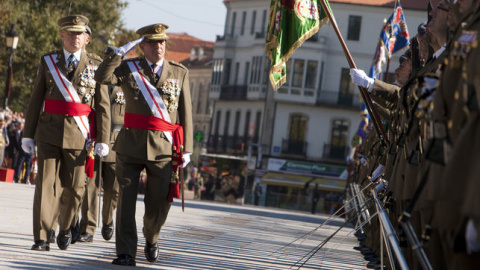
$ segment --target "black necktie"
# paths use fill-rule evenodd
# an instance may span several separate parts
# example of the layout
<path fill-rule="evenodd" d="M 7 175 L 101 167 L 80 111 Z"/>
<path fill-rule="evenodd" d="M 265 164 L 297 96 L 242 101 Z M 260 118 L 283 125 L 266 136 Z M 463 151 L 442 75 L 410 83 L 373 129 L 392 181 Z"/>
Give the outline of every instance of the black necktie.
<path fill-rule="evenodd" d="M 67 72 L 67 76 L 69 80 L 73 77 L 73 73 L 74 73 L 76 66 L 76 59 L 75 55 L 71 54 L 68 59 L 67 62 L 68 60 Z"/>
<path fill-rule="evenodd" d="M 154 75 L 154 84 L 156 84 L 158 82 L 159 78 L 158 74 L 155 72 L 155 70 L 157 66 L 156 64 L 152 64 L 151 66 L 153 75 Z"/>

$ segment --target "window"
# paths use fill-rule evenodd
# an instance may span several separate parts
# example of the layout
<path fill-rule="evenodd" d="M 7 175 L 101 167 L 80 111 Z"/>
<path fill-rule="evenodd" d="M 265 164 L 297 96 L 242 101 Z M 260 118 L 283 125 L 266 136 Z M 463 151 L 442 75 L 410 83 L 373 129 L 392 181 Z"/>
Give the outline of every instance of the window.
<path fill-rule="evenodd" d="M 202 98 L 201 98 L 203 90 L 203 86 L 202 83 L 200 83 L 198 89 L 198 95 L 196 95 L 197 103 L 196 113 L 199 114 L 201 113 Z M 193 99 L 192 100 L 193 102 Z"/>
<path fill-rule="evenodd" d="M 219 129 L 221 118 L 221 111 L 219 110 L 216 115 L 215 120 L 215 127 L 214 134 L 215 136 L 219 135 Z"/>
<path fill-rule="evenodd" d="M 226 59 L 225 62 L 223 69 L 222 67 L 223 79 L 223 83 L 224 85 L 228 85 L 230 82 L 230 75 L 231 63 L 231 59 Z"/>
<path fill-rule="evenodd" d="M 250 67 L 250 62 L 246 62 L 245 67 L 244 76 L 243 85 L 247 85 L 248 79 L 248 75 Z"/>
<path fill-rule="evenodd" d="M 250 35 L 251 34 L 252 36 L 255 32 L 256 15 L 256 11 L 253 11 L 251 23 Z"/>
<path fill-rule="evenodd" d="M 235 64 L 235 72 L 233 85 L 237 85 L 238 81 L 239 70 L 240 68 L 240 64 L 241 63 L 237 62 Z"/>
<path fill-rule="evenodd" d="M 224 129 L 223 136 L 227 137 L 229 135 L 228 133 L 229 129 L 230 117 L 230 111 L 227 111 L 226 113 L 224 125 Z"/>
<path fill-rule="evenodd" d="M 349 74 L 349 69 L 347 68 L 342 68 L 341 76 L 341 80 L 339 92 L 339 96 L 338 103 L 341 105 L 351 106 L 352 105 L 354 92 L 355 87 L 351 80 L 351 78 Z"/>
<path fill-rule="evenodd" d="M 347 145 L 347 141 L 349 125 L 349 121 L 339 119 L 335 119 L 332 123 L 331 143 L 330 146 L 330 157 L 338 159 L 344 159 L 346 154 Z"/>
<path fill-rule="evenodd" d="M 307 122 L 308 120 L 307 116 L 299 114 L 292 114 L 290 117 L 290 122 L 289 124 L 290 128 L 289 137 L 289 141 L 294 142 L 304 142 L 306 135 Z"/>
<path fill-rule="evenodd" d="M 300 155 L 304 155 L 306 152 L 306 145 L 305 141 L 308 121 L 308 116 L 296 113 L 290 115 L 289 124 L 289 132 L 288 139 L 283 147 L 282 152 L 291 154 Z"/>
<path fill-rule="evenodd" d="M 349 40 L 353 40 L 358 41 L 360 37 L 361 23 L 362 18 L 363 17 L 359 16 L 350 15 L 349 18 L 348 32 L 347 39 Z"/>
<path fill-rule="evenodd" d="M 207 97 L 205 109 L 205 114 L 210 115 L 210 99 Z"/>
<path fill-rule="evenodd" d="M 261 128 L 261 118 L 262 114 L 259 110 L 256 115 L 255 129 L 254 133 L 254 139 L 256 139 L 257 144 L 260 140 L 259 139 L 259 132 Z"/>
<path fill-rule="evenodd" d="M 250 137 L 249 131 L 250 123 L 251 112 L 249 111 L 247 111 L 245 119 L 244 130 L 244 138 L 246 139 Z"/>
<path fill-rule="evenodd" d="M 305 84 L 305 88 L 314 89 L 317 76 L 318 62 L 316 61 L 308 61 L 307 64 L 306 80 Z"/>
<path fill-rule="evenodd" d="M 240 35 L 244 35 L 245 27 L 246 18 L 246 14 L 245 10 L 242 14 L 242 22 Z"/>
<path fill-rule="evenodd" d="M 299 59 L 295 59 L 294 62 L 294 68 L 293 73 L 292 86 L 295 87 L 302 87 L 303 79 L 304 72 L 305 60 Z"/>
<path fill-rule="evenodd" d="M 236 12 L 234 12 L 233 15 L 231 25 L 230 36 L 233 37 L 234 35 L 235 26 L 236 16 Z"/>
<path fill-rule="evenodd" d="M 239 130 L 240 120 L 241 112 L 238 110 L 236 113 L 235 118 L 234 135 L 236 138 L 239 134 Z"/>
<path fill-rule="evenodd" d="M 262 34 L 266 33 L 267 29 L 266 28 L 267 12 L 267 10 L 265 10 L 263 11 L 262 20 L 262 25 L 261 32 Z"/>
<path fill-rule="evenodd" d="M 213 63 L 212 72 L 212 78 L 211 83 L 215 85 L 221 84 L 221 80 L 223 68 L 223 59 L 215 59 Z"/>

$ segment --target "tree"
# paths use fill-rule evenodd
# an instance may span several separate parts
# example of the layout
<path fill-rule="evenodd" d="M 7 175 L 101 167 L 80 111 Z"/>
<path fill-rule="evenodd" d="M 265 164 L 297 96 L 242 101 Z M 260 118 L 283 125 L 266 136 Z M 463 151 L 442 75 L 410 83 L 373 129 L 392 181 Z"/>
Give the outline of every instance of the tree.
<path fill-rule="evenodd" d="M 9 101 L 9 107 L 15 111 L 24 111 L 27 106 L 40 59 L 42 55 L 51 51 L 60 49 L 62 45 L 57 24 L 58 19 L 69 14 L 82 14 L 89 18 L 89 26 L 92 30 L 91 43 L 87 46 L 87 51 L 102 56 L 105 49 L 115 33 L 126 31 L 121 20 L 121 12 L 128 4 L 122 0 L 98 0 L 94 1 L 86 0 L 67 1 L 55 0 L 0 0 L 0 36 L 4 37 L 6 32 L 10 30 L 11 24 L 15 24 L 16 31 L 20 34 L 18 47 L 15 51 L 13 69 L 13 80 L 12 89 Z M 4 89 L 8 65 L 8 50 L 0 50 L 0 106 L 2 106 L 5 96 Z M 0 46 L 4 46 L 5 39 L 0 37 Z"/>

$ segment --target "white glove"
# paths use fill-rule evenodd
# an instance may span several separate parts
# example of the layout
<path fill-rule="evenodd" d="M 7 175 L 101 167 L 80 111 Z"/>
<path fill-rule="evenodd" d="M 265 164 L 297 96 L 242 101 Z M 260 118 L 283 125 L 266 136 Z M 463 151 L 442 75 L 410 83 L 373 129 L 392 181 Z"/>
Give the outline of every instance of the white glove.
<path fill-rule="evenodd" d="M 372 178 L 371 176 L 370 181 L 375 182 L 379 176 L 380 177 L 383 174 L 385 170 L 385 166 L 381 164 L 374 170 L 374 172 L 372 174 Z"/>
<path fill-rule="evenodd" d="M 117 55 L 124 56 L 130 51 L 135 48 L 135 46 L 139 43 L 143 41 L 144 37 L 141 38 L 134 41 L 132 41 L 123 46 L 116 49 L 115 52 Z"/>
<path fill-rule="evenodd" d="M 478 234 L 475 228 L 474 223 L 472 219 L 469 219 L 466 226 L 465 236 L 467 249 L 467 253 L 470 254 L 480 251 L 480 243 L 478 238 Z"/>
<path fill-rule="evenodd" d="M 372 91 L 374 83 L 374 79 L 371 78 L 367 76 L 365 72 L 363 70 L 355 69 L 351 68 L 353 69 L 350 69 L 350 74 L 352 81 L 354 84 L 362 87 L 365 88 L 370 92 Z"/>
<path fill-rule="evenodd" d="M 101 157 L 107 156 L 109 152 L 109 146 L 107 144 L 103 143 L 96 143 L 95 147 L 94 152 L 95 155 L 99 155 Z"/>
<path fill-rule="evenodd" d="M 185 168 L 189 163 L 191 159 L 190 158 L 190 157 L 192 153 L 184 153 L 183 156 L 183 161 L 182 168 Z"/>
<path fill-rule="evenodd" d="M 35 149 L 35 143 L 33 139 L 29 138 L 22 138 L 21 145 L 22 148 L 26 153 L 33 154 Z"/>

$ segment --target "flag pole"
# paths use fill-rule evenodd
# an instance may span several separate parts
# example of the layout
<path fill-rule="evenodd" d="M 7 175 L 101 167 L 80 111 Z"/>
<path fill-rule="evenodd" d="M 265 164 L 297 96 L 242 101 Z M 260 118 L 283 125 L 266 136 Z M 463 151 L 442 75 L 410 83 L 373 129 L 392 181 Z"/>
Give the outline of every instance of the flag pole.
<path fill-rule="evenodd" d="M 388 140 L 386 133 L 382 126 L 380 122 L 380 118 L 378 114 L 374 108 L 372 102 L 368 93 L 365 88 L 359 86 L 360 93 L 364 102 L 367 106 L 366 107 L 369 114 L 373 121 L 374 126 L 377 133 L 384 147 L 388 147 L 390 143 Z M 356 66 L 346 44 L 339 30 L 335 20 L 330 10 L 326 5 L 325 0 L 318 0 L 321 4 L 323 9 L 327 15 L 341 44 L 348 62 L 349 62 L 350 68 L 356 68 Z"/>
<path fill-rule="evenodd" d="M 390 63 L 391 57 L 389 56 L 387 61 L 387 65 L 386 72 L 384 78 L 384 82 L 387 82 L 388 78 Z"/>

